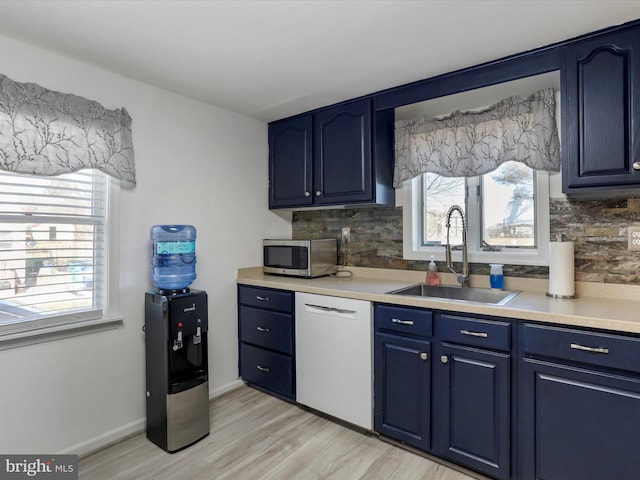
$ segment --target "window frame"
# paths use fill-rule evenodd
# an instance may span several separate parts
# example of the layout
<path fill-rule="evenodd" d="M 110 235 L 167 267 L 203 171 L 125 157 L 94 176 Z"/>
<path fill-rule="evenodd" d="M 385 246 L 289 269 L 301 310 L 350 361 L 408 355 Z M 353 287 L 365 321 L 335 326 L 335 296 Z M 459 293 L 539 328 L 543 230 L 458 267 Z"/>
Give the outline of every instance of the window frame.
<path fill-rule="evenodd" d="M 536 219 L 536 231 L 537 247 L 518 248 L 504 247 L 499 251 L 484 251 L 480 248 L 481 236 L 481 202 L 476 200 L 470 201 L 470 191 L 478 191 L 480 177 L 474 177 L 468 180 L 466 192 L 467 204 L 465 208 L 468 225 L 468 258 L 470 263 L 486 264 L 497 263 L 515 265 L 525 265 L 548 266 L 548 254 L 550 234 L 550 222 L 549 207 L 550 197 L 549 176 L 547 172 L 537 171 L 535 180 L 536 190 L 534 196 Z M 399 205 L 403 207 L 403 259 L 429 261 L 432 254 L 437 261 L 445 261 L 445 246 L 422 246 L 422 178 L 418 176 L 403 183 L 401 187 L 396 190 Z M 452 258 L 455 263 L 461 261 L 461 252 L 453 251 Z"/>
<path fill-rule="evenodd" d="M 54 315 L 42 320 L 28 320 L 11 324 L 5 330 L 0 325 L 0 351 L 7 349 L 75 336 L 117 328 L 122 325 L 123 318 L 120 313 L 118 280 L 119 248 L 119 222 L 120 186 L 116 180 L 99 171 L 99 175 L 105 175 L 105 190 L 107 198 L 105 205 L 106 210 L 103 226 L 104 230 L 103 239 L 105 246 L 102 252 L 104 256 L 102 287 L 101 295 L 103 300 L 102 309 L 96 309 L 92 311 L 82 311 L 77 314 L 68 314 Z M 19 328 L 20 323 L 24 323 L 24 328 Z"/>

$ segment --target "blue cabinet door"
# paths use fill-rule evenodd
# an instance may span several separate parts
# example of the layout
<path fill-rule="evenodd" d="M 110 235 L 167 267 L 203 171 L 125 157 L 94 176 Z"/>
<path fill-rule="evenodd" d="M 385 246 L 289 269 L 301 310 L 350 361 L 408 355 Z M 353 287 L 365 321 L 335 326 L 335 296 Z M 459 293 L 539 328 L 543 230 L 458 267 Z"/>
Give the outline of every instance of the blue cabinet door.
<path fill-rule="evenodd" d="M 562 110 L 563 190 L 568 193 L 587 193 L 600 190 L 610 192 L 610 187 L 640 187 L 640 162 L 635 170 L 633 164 L 640 161 L 640 80 L 640 35 L 637 28 L 598 36 L 591 39 L 568 45 L 562 92 Z"/>
<path fill-rule="evenodd" d="M 439 386 L 434 392 L 434 454 L 498 479 L 508 479 L 510 475 L 511 386 L 511 358 L 509 354 L 487 351 L 475 348 L 455 345 L 444 342 L 437 346 L 434 368 L 434 384 Z"/>
<path fill-rule="evenodd" d="M 520 449 L 518 480 L 600 480 L 604 479 L 633 480 L 640 478 L 638 459 L 640 452 L 640 379 L 583 368 L 561 365 L 534 359 L 523 359 L 521 363 L 520 378 L 521 382 L 519 440 Z"/>
<path fill-rule="evenodd" d="M 317 111 L 314 116 L 314 189 L 315 203 L 319 205 L 326 204 L 373 201 L 372 166 L 372 140 L 371 99 L 365 99 Z"/>
<path fill-rule="evenodd" d="M 430 342 L 420 339 L 415 339 L 380 333 L 376 333 L 374 349 L 375 354 L 374 367 L 374 428 L 380 434 L 426 451 L 430 449 Z"/>
<path fill-rule="evenodd" d="M 242 379 L 249 384 L 258 387 L 267 391 L 291 400 L 295 400 L 294 371 L 294 360 L 292 356 L 282 354 L 241 342 L 239 348 L 240 352 L 239 372 Z"/>
<path fill-rule="evenodd" d="M 313 118 L 310 114 L 274 123 L 269 125 L 269 208 L 279 208 L 311 205 L 313 201 L 312 169 L 313 139 Z"/>

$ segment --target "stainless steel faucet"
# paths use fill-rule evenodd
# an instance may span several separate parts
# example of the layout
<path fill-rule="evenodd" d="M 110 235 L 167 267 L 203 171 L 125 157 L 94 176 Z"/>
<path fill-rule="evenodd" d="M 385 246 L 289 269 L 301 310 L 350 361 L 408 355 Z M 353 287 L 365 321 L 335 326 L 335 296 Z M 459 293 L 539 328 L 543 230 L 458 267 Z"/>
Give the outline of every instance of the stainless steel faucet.
<path fill-rule="evenodd" d="M 446 227 L 447 231 L 446 248 L 446 265 L 449 270 L 456 275 L 457 280 L 463 288 L 469 285 L 469 270 L 467 244 L 467 226 L 463 211 L 461 207 L 457 205 L 453 205 L 449 209 L 446 215 Z M 458 212 L 461 218 L 462 224 L 462 252 L 463 260 L 462 273 L 460 274 L 455 271 L 452 264 L 451 256 L 450 233 L 451 217 L 454 212 Z"/>

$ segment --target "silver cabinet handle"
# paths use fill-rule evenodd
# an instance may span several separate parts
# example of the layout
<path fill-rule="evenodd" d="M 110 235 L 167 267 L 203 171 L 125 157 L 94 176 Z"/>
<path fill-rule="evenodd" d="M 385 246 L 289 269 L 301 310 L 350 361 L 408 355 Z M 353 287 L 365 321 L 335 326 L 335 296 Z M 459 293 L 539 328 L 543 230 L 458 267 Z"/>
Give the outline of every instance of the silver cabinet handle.
<path fill-rule="evenodd" d="M 260 301 L 270 301 L 270 297 L 256 296 L 256 299 Z"/>
<path fill-rule="evenodd" d="M 448 363 L 448 356 L 444 355 L 443 354 L 440 358 L 441 362 L 444 364 Z"/>
<path fill-rule="evenodd" d="M 264 367 L 260 365 L 256 365 L 256 367 L 259 371 L 267 373 L 271 371 L 270 370 L 268 367 Z"/>
<path fill-rule="evenodd" d="M 461 329 L 460 332 L 461 334 L 469 336 L 479 337 L 486 338 L 488 337 L 488 333 L 483 332 L 479 332 L 469 331 L 465 329 Z"/>
<path fill-rule="evenodd" d="M 428 354 L 426 352 L 422 352 L 421 354 L 420 352 L 420 356 L 421 360 L 426 361 L 428 358 Z"/>
<path fill-rule="evenodd" d="M 307 191 L 305 191 L 305 197 L 310 197 L 311 195 L 311 193 Z"/>
<path fill-rule="evenodd" d="M 608 348 L 600 347 L 593 347 L 585 346 L 578 344 L 574 343 L 570 343 L 570 348 L 572 349 L 589 352 L 594 353 L 606 354 L 610 353 Z"/>
<path fill-rule="evenodd" d="M 319 197 L 320 196 L 322 195 L 322 192 L 318 190 L 315 192 L 315 195 Z"/>
<path fill-rule="evenodd" d="M 634 162 L 632 166 L 634 170 L 640 170 L 640 162 Z"/>
<path fill-rule="evenodd" d="M 270 328 L 258 326 L 256 328 L 258 331 L 267 333 L 270 332 Z"/>
<path fill-rule="evenodd" d="M 410 320 L 403 320 L 395 318 L 392 318 L 391 320 L 392 322 L 397 324 L 413 326 L 414 325 L 414 321 Z"/>

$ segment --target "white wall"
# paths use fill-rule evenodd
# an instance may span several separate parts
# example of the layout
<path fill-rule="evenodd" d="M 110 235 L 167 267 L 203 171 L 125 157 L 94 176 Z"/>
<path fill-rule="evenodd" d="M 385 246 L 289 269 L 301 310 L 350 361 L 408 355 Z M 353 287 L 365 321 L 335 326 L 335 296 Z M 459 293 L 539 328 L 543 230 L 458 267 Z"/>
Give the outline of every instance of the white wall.
<path fill-rule="evenodd" d="M 0 36 L 0 72 L 17 81 L 37 83 L 47 88 L 80 95 L 100 102 L 107 108 L 126 107 L 133 119 L 133 132 L 138 186 L 120 193 L 120 248 L 119 275 L 121 312 L 124 317 L 124 327 L 118 329 L 8 350 L 0 352 L 0 453 L 82 453 L 143 427 L 145 415 L 144 337 L 141 328 L 144 322 L 144 293 L 151 289 L 149 260 L 150 252 L 149 228 L 155 224 L 181 223 L 194 224 L 197 229 L 197 279 L 192 286 L 209 293 L 209 342 L 210 390 L 214 395 L 237 380 L 237 327 L 235 278 L 237 267 L 261 264 L 261 238 L 291 235 L 290 220 L 267 211 L 267 126 L 262 122 L 146 85 L 49 52 Z"/>

